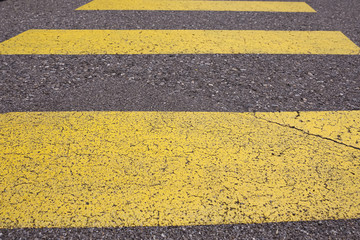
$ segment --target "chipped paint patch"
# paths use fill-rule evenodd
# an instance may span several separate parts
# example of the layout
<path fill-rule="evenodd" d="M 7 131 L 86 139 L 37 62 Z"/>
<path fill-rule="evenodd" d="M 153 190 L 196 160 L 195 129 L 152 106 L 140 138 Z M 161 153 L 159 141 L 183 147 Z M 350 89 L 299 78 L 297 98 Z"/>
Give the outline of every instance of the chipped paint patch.
<path fill-rule="evenodd" d="M 341 32 L 333 31 L 273 31 L 251 30 L 29 30 L 0 44 L 0 54 L 6 55 L 17 54 L 49 54 L 72 55 L 103 54 L 340 54 L 351 55 L 360 54 L 360 48 L 358 47 Z"/>
<path fill-rule="evenodd" d="M 146 112 L 69 112 L 9 113 L 0 115 L 0 161 L 1 193 L 0 228 L 51 227 L 94 227 L 225 224 L 360 218 L 360 161 L 360 111 L 339 112 L 259 113 Z"/>
<path fill-rule="evenodd" d="M 279 2 L 257 1 L 186 1 L 152 0 L 95 0 L 77 9 L 78 10 L 149 10 L 168 11 L 166 10 L 175 11 L 248 11 L 271 12 L 317 12 L 304 2 Z"/>

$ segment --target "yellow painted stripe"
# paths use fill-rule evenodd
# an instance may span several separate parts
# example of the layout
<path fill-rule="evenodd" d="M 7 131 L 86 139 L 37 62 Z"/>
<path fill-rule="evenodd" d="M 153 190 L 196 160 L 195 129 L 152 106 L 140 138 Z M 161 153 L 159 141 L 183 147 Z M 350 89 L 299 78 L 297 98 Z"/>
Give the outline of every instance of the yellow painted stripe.
<path fill-rule="evenodd" d="M 77 9 L 78 10 L 161 10 L 184 11 L 251 11 L 274 12 L 317 12 L 304 2 L 280 2 L 258 1 L 187 1 L 147 0 L 95 0 Z"/>
<path fill-rule="evenodd" d="M 249 30 L 29 30 L 0 44 L 0 54 L 93 54 L 360 54 L 360 49 L 344 35 L 340 32 L 334 31 L 271 31 Z"/>
<path fill-rule="evenodd" d="M 360 111 L 343 112 L 226 113 L 176 112 L 57 112 L 35 113 L 9 113 L 0 115 L 0 228 L 37 227 L 102 227 L 250 223 L 353 218 L 360 218 Z"/>

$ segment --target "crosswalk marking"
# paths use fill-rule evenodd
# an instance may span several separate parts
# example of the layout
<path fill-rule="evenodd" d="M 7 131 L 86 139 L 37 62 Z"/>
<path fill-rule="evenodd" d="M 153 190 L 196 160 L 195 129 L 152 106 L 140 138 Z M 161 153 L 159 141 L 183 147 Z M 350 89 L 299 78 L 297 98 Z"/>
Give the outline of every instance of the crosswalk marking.
<path fill-rule="evenodd" d="M 171 112 L 77 112 L 9 113 L 0 115 L 0 205 L 0 228 L 49 227 L 92 227 L 153 226 L 248 223 L 360 218 L 360 189 L 358 185 L 360 178 L 360 111 L 330 112 L 231 113 Z M 34 29 L 25 32 L 0 44 L 0 54 L 58 54 L 62 55 L 101 54 L 333 54 L 360 55 L 360 48 L 339 31 L 273 31 L 251 30 L 43 30 Z M 76 10 L 136 10 L 314 12 L 313 8 L 303 2 L 274 2 L 248 1 L 94 0 Z"/>
<path fill-rule="evenodd" d="M 341 32 L 333 31 L 273 31 L 251 30 L 29 30 L 0 44 L 0 54 L 58 54 L 69 55 L 73 54 L 77 55 L 86 54 L 339 54 L 354 55 L 360 53 L 360 48 L 358 47 Z"/>
<path fill-rule="evenodd" d="M 231 113 L 171 112 L 77 112 L 9 113 L 0 115 L 0 167 L 1 185 L 0 228 L 37 227 L 93 227 L 177 225 L 247 223 L 354 218 L 360 217 L 359 189 L 360 175 L 359 163 L 360 157 L 360 111 L 336 112 Z"/>
<path fill-rule="evenodd" d="M 157 0 L 95 0 L 77 9 L 78 10 L 161 10 L 184 11 L 250 11 L 273 12 L 317 12 L 304 2 L 280 2 L 258 1 L 185 1 Z"/>

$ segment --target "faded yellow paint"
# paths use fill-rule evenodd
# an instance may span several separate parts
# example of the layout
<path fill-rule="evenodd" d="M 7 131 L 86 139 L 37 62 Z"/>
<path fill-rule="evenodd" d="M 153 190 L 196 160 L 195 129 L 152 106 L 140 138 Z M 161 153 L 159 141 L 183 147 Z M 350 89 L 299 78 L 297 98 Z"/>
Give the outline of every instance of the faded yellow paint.
<path fill-rule="evenodd" d="M 360 48 L 340 32 L 326 31 L 272 31 L 250 30 L 29 30 L 0 44 L 0 54 L 74 54 L 78 55 L 83 54 L 360 54 Z"/>
<path fill-rule="evenodd" d="M 249 11 L 272 12 L 317 12 L 304 2 L 280 2 L 258 1 L 183 1 L 155 0 L 96 0 L 84 5 L 76 10 L 155 10 L 188 11 Z"/>
<path fill-rule="evenodd" d="M 9 113 L 0 115 L 0 228 L 37 227 L 98 227 L 254 223 L 269 222 L 360 218 L 360 144 L 360 111 L 343 112 L 311 112 L 289 113 L 222 113 L 180 112 L 71 112 Z"/>

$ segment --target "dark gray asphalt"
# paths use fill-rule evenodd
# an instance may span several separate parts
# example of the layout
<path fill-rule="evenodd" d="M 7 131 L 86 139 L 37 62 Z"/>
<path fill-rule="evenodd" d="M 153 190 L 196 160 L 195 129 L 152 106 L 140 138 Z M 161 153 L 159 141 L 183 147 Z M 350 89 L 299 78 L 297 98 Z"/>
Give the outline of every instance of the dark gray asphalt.
<path fill-rule="evenodd" d="M 234 111 L 240 112 L 262 111 L 355 110 L 360 108 L 360 56 L 288 55 L 165 55 L 121 56 L 0 56 L 0 112 L 31 111 L 78 111 L 82 110 L 123 111 Z M 332 30 L 341 31 L 360 47 L 360 0 L 311 0 L 306 2 L 315 9 L 317 13 L 172 12 L 110 11 L 94 12 L 73 10 L 91 0 L 6 0 L 0 2 L 0 42 L 29 29 L 213 29 L 294 30 Z M 167 239 L 360 239 L 360 219 L 341 221 L 301 222 L 291 223 L 277 223 L 254 225 L 203 226 L 185 227 L 96 229 L 30 229 L 0 230 L 0 239 L 84 239 L 88 238 Z"/>
<path fill-rule="evenodd" d="M 339 220 L 339 221 L 294 222 L 248 225 L 242 225 L 197 226 L 163 227 L 145 227 L 123 228 L 112 228 L 68 229 L 28 229 L 0 230 L 0 234 L 3 239 L 98 239 L 155 239 L 159 240 L 164 239 L 202 239 L 206 240 L 215 239 L 255 239 L 259 240 L 272 239 L 290 239 L 294 240 L 299 239 L 303 240 L 318 239 L 355 239 L 360 239 L 360 221 Z"/>
<path fill-rule="evenodd" d="M 81 110 L 118 110 L 169 111 L 285 111 L 308 110 L 343 110 L 360 109 L 360 60 L 359 56 L 305 56 L 295 55 L 291 56 L 281 55 L 200 55 L 160 56 L 149 55 L 141 56 L 1 56 L 2 87 L 0 111 L 58 111 Z"/>

